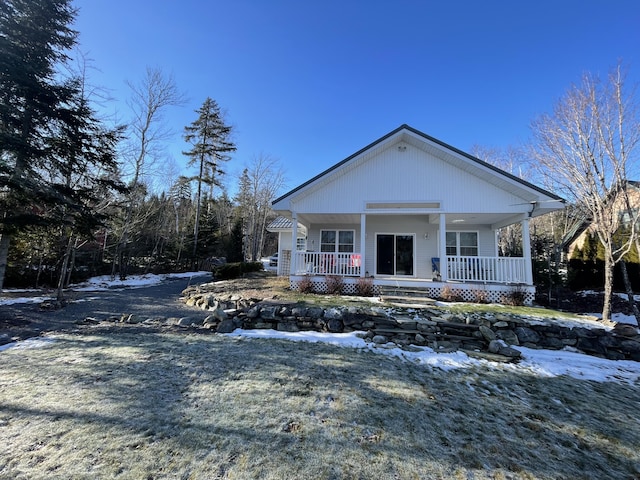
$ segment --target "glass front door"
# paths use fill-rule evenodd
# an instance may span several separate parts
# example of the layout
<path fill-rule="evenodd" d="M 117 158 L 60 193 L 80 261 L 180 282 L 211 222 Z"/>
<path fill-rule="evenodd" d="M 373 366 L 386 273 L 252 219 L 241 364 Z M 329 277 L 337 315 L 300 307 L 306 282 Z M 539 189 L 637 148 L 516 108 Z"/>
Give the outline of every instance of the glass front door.
<path fill-rule="evenodd" d="M 414 265 L 414 235 L 381 234 L 376 235 L 376 275 L 393 275 L 412 276 Z"/>

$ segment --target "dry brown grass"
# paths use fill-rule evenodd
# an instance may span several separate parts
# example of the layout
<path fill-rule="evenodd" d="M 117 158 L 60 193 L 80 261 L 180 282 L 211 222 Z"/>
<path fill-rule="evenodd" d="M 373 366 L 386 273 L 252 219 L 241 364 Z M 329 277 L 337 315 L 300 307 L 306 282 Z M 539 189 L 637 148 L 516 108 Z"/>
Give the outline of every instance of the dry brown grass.
<path fill-rule="evenodd" d="M 640 422 L 638 386 L 585 382 L 567 378 L 544 378 L 479 368 L 445 372 L 365 352 L 322 345 L 270 340 L 251 340 L 192 333 L 162 332 L 124 326 L 118 329 L 93 328 L 82 334 L 62 334 L 42 348 L 0 351 L 0 478 L 237 479 L 336 479 L 349 478 L 448 479 L 536 479 L 540 478 L 629 479 L 640 476 Z"/>

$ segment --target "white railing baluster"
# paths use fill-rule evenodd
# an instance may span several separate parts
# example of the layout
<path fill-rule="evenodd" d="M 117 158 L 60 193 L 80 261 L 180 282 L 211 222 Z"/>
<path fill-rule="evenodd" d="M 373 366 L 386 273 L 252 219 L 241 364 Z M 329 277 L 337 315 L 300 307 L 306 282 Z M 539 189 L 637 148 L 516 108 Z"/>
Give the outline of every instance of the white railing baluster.
<path fill-rule="evenodd" d="M 450 256 L 446 258 L 446 264 L 450 280 L 466 282 L 509 283 L 524 283 L 526 278 L 525 274 L 526 270 L 525 259 L 521 257 L 487 257 L 465 256 Z"/>

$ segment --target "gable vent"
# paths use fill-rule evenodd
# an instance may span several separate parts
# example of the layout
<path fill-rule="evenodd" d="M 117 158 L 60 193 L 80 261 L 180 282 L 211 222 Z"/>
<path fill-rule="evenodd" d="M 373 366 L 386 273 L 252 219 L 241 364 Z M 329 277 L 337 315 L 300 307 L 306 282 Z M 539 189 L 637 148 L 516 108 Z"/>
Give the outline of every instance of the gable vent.
<path fill-rule="evenodd" d="M 366 204 L 366 208 L 374 210 L 385 209 L 440 209 L 440 202 L 370 202 Z"/>

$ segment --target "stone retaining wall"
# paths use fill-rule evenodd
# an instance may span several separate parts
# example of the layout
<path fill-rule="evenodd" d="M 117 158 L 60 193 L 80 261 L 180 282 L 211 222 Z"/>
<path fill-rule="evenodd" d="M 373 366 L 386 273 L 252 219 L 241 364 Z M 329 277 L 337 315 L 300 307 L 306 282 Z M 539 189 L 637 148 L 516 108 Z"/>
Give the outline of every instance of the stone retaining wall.
<path fill-rule="evenodd" d="M 441 352 L 460 350 L 486 352 L 517 358 L 521 354 L 510 346 L 523 346 L 531 348 L 560 349 L 568 347 L 589 354 L 615 360 L 628 359 L 640 361 L 640 338 L 637 327 L 618 323 L 613 329 L 607 329 L 594 325 L 589 328 L 575 322 L 502 314 L 475 313 L 466 315 L 447 313 L 436 308 L 413 309 L 378 307 L 336 307 L 328 308 L 299 306 L 255 299 L 242 298 L 238 295 L 202 293 L 185 291 L 187 304 L 196 306 L 211 313 L 202 321 L 197 323 L 204 328 L 212 329 L 220 333 L 229 333 L 237 328 L 250 329 L 271 329 L 290 332 L 309 330 L 337 333 L 341 332 L 362 331 L 365 339 L 378 344 L 393 342 L 401 346 L 410 345 L 427 346 Z"/>

